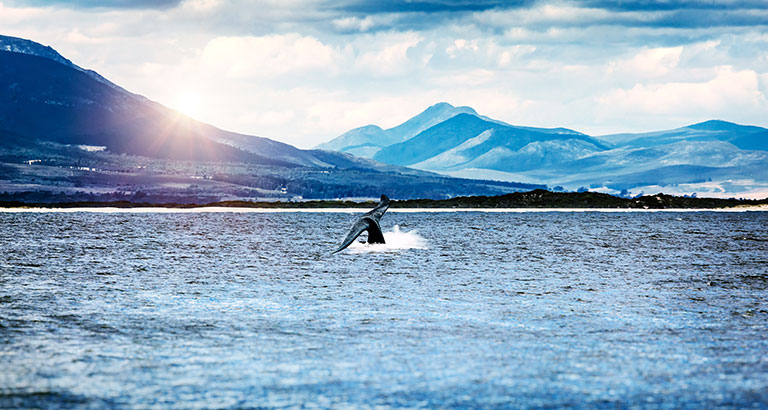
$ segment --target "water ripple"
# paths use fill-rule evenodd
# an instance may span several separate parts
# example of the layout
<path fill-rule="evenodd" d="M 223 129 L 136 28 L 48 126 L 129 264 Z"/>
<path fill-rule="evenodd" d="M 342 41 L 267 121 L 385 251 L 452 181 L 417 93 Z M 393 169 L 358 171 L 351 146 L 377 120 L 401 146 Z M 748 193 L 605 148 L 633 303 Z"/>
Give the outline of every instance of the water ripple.
<path fill-rule="evenodd" d="M 355 216 L 346 212 L 244 213 L 128 213 L 0 213 L 0 408 L 312 408 L 664 407 L 768 407 L 768 258 L 768 213 L 649 213 L 551 212 L 505 213 L 472 212 L 388 213 L 382 221 L 388 246 L 353 244 L 347 251 L 331 256 Z"/>

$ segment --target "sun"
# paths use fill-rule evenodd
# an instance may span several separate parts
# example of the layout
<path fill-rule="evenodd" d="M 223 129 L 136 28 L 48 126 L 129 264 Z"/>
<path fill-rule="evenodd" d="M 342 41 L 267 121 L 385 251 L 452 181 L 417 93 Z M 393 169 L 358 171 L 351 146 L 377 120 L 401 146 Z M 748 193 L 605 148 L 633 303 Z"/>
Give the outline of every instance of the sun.
<path fill-rule="evenodd" d="M 199 95 L 195 93 L 191 92 L 185 92 L 185 93 L 178 95 L 175 100 L 173 106 L 174 109 L 183 114 L 194 118 L 198 114 L 200 109 L 201 99 Z"/>

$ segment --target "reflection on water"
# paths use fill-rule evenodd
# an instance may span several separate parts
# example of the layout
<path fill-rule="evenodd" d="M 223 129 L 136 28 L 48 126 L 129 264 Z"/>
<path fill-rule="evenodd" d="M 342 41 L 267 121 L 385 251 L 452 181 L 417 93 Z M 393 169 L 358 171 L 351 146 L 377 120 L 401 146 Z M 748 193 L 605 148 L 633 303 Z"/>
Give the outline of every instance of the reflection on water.
<path fill-rule="evenodd" d="M 768 405 L 768 306 L 768 213 L 387 213 L 381 222 L 388 245 L 353 244 L 347 251 L 330 256 L 357 215 L 346 213 L 0 213 L 0 408 L 47 407 L 217 408 L 228 407 L 542 407 L 565 406 L 614 407 L 736 407 Z"/>

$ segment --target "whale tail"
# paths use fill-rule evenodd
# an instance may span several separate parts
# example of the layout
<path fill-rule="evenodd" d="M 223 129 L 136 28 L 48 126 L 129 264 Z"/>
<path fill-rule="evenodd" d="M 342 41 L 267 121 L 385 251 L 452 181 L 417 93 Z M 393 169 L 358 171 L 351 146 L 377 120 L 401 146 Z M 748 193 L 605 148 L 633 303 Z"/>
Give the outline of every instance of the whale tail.
<path fill-rule="evenodd" d="M 385 240 L 380 226 L 379 221 L 390 205 L 390 200 L 386 195 L 382 195 L 380 201 L 375 208 L 365 214 L 355 223 L 338 249 L 331 254 L 337 253 L 343 250 L 353 243 L 356 238 L 364 231 L 368 231 L 368 243 L 375 244 L 384 244 Z"/>

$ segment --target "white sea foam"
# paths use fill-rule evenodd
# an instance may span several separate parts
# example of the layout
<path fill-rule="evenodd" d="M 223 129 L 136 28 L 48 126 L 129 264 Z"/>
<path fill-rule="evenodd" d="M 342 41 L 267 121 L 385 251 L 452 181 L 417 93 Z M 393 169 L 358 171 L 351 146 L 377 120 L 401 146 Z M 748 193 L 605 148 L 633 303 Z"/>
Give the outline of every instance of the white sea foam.
<path fill-rule="evenodd" d="M 410 249 L 428 249 L 427 242 L 416 230 L 404 232 L 400 230 L 399 226 L 395 225 L 392 231 L 383 233 L 385 238 L 385 244 L 369 244 L 356 241 L 351 244 L 348 249 L 352 253 L 387 252 Z"/>

